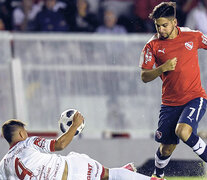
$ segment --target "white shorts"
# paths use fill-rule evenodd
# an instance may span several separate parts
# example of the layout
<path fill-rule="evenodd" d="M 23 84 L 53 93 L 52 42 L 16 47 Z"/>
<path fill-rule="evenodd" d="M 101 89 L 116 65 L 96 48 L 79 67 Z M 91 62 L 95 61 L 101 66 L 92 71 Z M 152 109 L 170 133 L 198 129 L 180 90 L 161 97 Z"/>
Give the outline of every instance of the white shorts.
<path fill-rule="evenodd" d="M 103 166 L 98 162 L 89 157 L 88 155 L 71 152 L 66 157 L 66 161 L 68 165 L 68 176 L 67 180 L 99 180 L 101 179 L 101 175 L 103 170 Z"/>

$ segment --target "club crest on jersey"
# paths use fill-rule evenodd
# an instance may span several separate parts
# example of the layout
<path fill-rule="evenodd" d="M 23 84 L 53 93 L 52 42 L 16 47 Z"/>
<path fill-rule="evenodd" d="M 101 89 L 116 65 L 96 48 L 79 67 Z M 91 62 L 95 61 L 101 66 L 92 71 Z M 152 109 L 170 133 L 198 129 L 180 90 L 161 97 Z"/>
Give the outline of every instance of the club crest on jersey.
<path fill-rule="evenodd" d="M 148 61 L 149 63 L 152 59 L 152 54 L 148 48 L 147 51 L 145 55 L 145 63 L 146 65 Z"/>
<path fill-rule="evenodd" d="M 156 137 L 159 139 L 163 138 L 162 137 L 162 132 L 161 132 L 157 130 L 156 133 Z"/>
<path fill-rule="evenodd" d="M 203 35 L 202 36 L 202 43 L 206 45 L 207 45 L 207 36 Z"/>
<path fill-rule="evenodd" d="M 191 41 L 192 42 L 187 42 L 186 41 L 185 46 L 188 50 L 192 50 L 193 48 L 193 42 Z"/>

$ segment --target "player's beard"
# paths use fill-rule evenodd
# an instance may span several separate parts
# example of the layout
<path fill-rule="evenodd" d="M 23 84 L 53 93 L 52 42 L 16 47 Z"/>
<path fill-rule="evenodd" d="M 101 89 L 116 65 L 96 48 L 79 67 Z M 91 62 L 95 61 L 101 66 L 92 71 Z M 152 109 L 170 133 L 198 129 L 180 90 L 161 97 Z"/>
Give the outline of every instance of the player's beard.
<path fill-rule="evenodd" d="M 175 28 L 175 26 L 173 26 L 172 31 L 171 29 L 170 33 L 166 33 L 166 36 L 164 36 L 159 33 L 160 35 L 160 39 L 168 39 L 173 32 Z"/>

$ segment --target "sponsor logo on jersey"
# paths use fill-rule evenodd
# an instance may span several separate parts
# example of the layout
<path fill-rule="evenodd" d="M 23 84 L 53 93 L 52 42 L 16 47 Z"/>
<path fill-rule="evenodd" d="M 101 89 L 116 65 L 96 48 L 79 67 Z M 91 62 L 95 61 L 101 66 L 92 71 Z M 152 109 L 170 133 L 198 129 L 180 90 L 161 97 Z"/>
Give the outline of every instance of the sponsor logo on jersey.
<path fill-rule="evenodd" d="M 206 45 L 207 45 L 207 36 L 203 35 L 202 36 L 202 43 Z"/>
<path fill-rule="evenodd" d="M 152 59 L 152 54 L 148 48 L 147 51 L 145 55 L 145 63 L 146 65 L 148 61 L 149 63 Z"/>
<path fill-rule="evenodd" d="M 37 139 L 36 137 L 36 141 L 35 139 L 34 144 L 40 147 L 40 148 L 44 148 L 45 146 L 45 139 L 43 138 L 38 137 Z"/>
<path fill-rule="evenodd" d="M 193 48 L 193 42 L 191 41 L 192 42 L 187 42 L 186 41 L 185 46 L 188 50 L 192 50 Z"/>
<path fill-rule="evenodd" d="M 162 132 L 161 132 L 157 130 L 156 133 L 156 137 L 159 139 L 163 138 L 162 137 Z"/>
<path fill-rule="evenodd" d="M 87 176 L 87 180 L 91 180 L 92 178 L 91 179 L 92 170 L 93 168 L 91 167 L 93 166 L 88 163 L 88 169 Z"/>
<path fill-rule="evenodd" d="M 165 54 L 165 48 L 161 49 L 159 49 L 158 52 L 160 52 L 164 54 Z"/>

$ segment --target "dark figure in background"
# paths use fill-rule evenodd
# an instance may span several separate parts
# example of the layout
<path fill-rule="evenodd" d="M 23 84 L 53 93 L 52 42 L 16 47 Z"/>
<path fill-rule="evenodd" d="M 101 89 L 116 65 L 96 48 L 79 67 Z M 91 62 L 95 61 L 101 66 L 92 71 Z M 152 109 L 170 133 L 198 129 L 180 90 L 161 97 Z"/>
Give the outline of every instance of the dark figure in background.
<path fill-rule="evenodd" d="M 43 9 L 38 13 L 34 22 L 34 30 L 39 31 L 45 31 L 64 32 L 69 31 L 69 26 L 66 21 L 64 16 L 61 10 L 61 8 L 55 8 L 55 6 L 57 2 L 56 0 L 45 0 L 45 3 Z"/>
<path fill-rule="evenodd" d="M 14 9 L 12 15 L 13 15 L 12 19 L 13 25 L 13 30 L 18 31 L 28 31 L 33 30 L 33 22 L 36 16 L 42 9 L 43 2 L 41 2 L 36 4 L 32 1 L 34 0 L 22 0 L 21 4 Z"/>
<path fill-rule="evenodd" d="M 5 30 L 12 30 L 12 13 L 10 13 L 14 10 L 13 9 L 11 5 L 12 0 L 8 0 L 0 2 L 0 16 L 3 23 L 5 27 L 4 26 Z"/>
<path fill-rule="evenodd" d="M 5 25 L 3 20 L 0 16 L 0 31 L 5 30 Z"/>
<path fill-rule="evenodd" d="M 151 0 L 134 0 L 134 12 L 136 17 L 135 30 L 138 32 L 154 32 L 156 31 L 154 25 L 153 21 L 152 20 L 148 18 L 149 13 L 151 13 L 154 7 L 163 1 L 161 0 L 155 0 L 157 1 Z M 168 1 L 170 0 L 165 0 Z"/>
<path fill-rule="evenodd" d="M 89 12 L 89 2 L 88 4 L 87 0 L 77 0 L 76 5 L 76 12 L 73 20 L 69 19 L 72 21 L 70 22 L 69 22 L 71 26 L 71 31 L 76 32 L 94 32 L 96 28 L 98 25 L 98 19 L 96 15 L 92 13 Z"/>
<path fill-rule="evenodd" d="M 183 1 L 179 0 L 174 0 L 175 3 L 176 1 L 176 13 L 179 27 L 180 26 L 185 26 L 186 19 L 189 13 L 193 8 L 197 6 L 198 2 L 202 0 L 181 0 Z M 190 26 L 189 28 L 191 28 Z"/>

